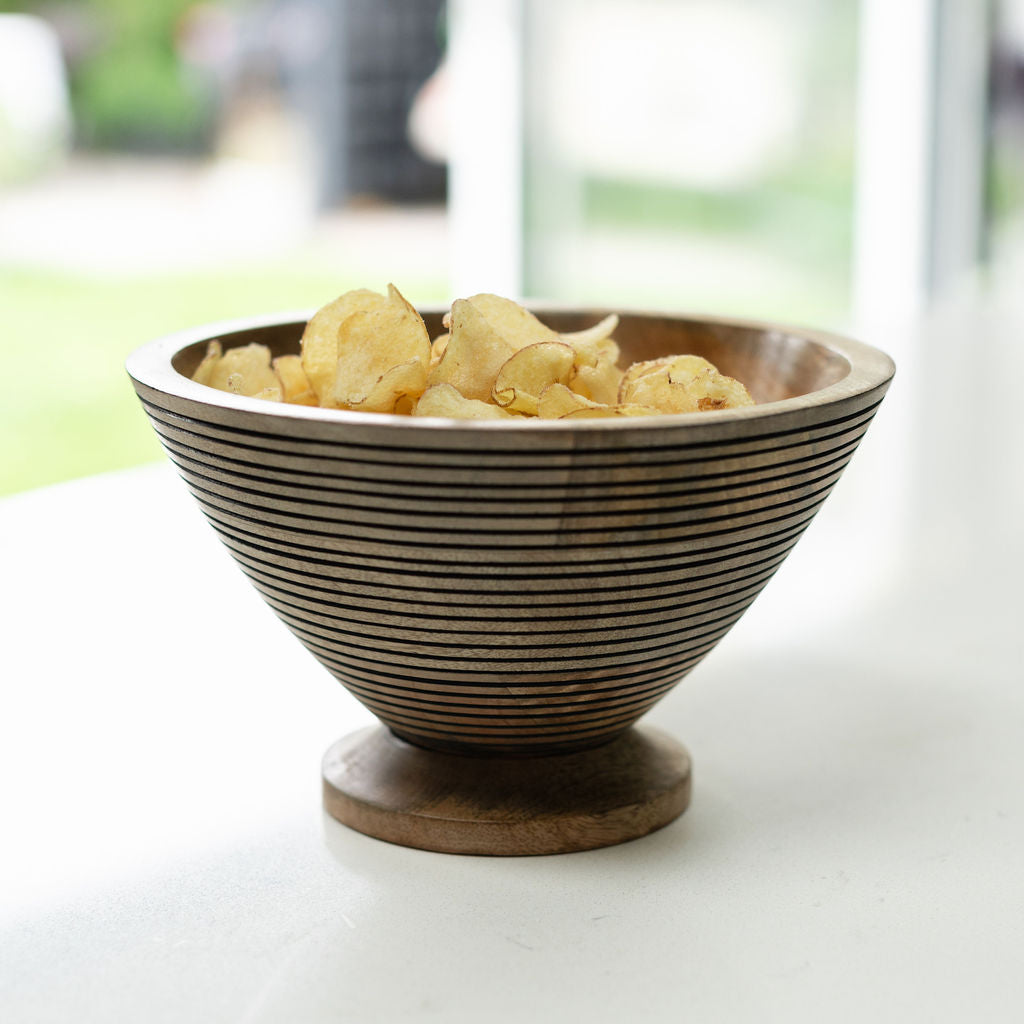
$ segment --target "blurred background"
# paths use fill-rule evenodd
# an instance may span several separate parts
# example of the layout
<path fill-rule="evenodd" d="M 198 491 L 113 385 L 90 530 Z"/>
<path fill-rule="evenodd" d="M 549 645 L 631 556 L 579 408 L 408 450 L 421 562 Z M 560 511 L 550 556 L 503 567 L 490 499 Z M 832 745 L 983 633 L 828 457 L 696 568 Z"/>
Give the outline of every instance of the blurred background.
<path fill-rule="evenodd" d="M 0 405 L 0 493 L 10 493 L 160 457 L 122 368 L 127 352 L 150 338 L 202 322 L 320 305 L 350 287 L 398 286 L 415 305 L 483 290 L 519 296 L 776 318 L 848 331 L 895 350 L 905 326 L 958 294 L 1014 296 L 1024 258 L 1024 0 L 504 0 L 49 0 L 0 2 L 0 352 L 8 385 Z"/>

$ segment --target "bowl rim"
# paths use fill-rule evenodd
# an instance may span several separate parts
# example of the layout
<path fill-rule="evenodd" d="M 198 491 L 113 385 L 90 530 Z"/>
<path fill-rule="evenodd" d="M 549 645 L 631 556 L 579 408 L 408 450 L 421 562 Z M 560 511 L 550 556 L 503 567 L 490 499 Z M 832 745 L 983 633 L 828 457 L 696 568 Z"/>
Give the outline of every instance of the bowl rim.
<path fill-rule="evenodd" d="M 634 316 L 676 319 L 697 324 L 752 330 L 793 337 L 819 345 L 846 360 L 848 371 L 837 381 L 821 389 L 797 396 L 735 409 L 661 415 L 564 420 L 529 418 L 478 420 L 376 413 L 298 405 L 232 394 L 194 382 L 174 368 L 172 361 L 181 350 L 197 343 L 247 331 L 290 324 L 304 325 L 317 308 L 283 311 L 206 323 L 163 335 L 136 348 L 126 359 L 126 371 L 135 382 L 161 393 L 215 408 L 324 423 L 369 425 L 407 430 L 424 428 L 513 432 L 630 431 L 677 425 L 721 423 L 775 416 L 806 410 L 863 395 L 888 385 L 895 373 L 895 363 L 889 355 L 874 346 L 834 332 L 780 321 L 619 306 L 615 310 L 602 307 L 549 302 L 524 302 L 532 312 L 580 313 L 598 319 L 614 312 L 623 317 Z M 420 314 L 441 314 L 448 308 L 439 304 L 424 304 Z"/>

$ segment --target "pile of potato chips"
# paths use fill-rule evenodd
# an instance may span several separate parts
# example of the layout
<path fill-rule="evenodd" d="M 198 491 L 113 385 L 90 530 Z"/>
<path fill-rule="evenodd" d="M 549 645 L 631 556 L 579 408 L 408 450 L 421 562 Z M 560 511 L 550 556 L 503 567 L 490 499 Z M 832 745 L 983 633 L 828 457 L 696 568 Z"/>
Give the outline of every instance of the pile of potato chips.
<path fill-rule="evenodd" d="M 308 323 L 301 341 L 301 355 L 272 356 L 267 346 L 253 344 L 224 351 L 218 341 L 212 341 L 192 380 L 231 393 L 297 404 L 367 412 L 467 419 L 541 418 L 556 419 L 655 415 L 727 409 L 755 404 L 745 387 L 699 356 L 682 355 L 635 363 L 624 371 L 619 368 L 619 348 L 612 337 L 619 320 L 614 314 L 579 332 L 558 334 L 512 300 L 485 293 L 455 301 L 443 321 L 447 332 L 431 340 L 422 318 L 392 284 L 386 295 L 363 289 L 348 292 L 318 311 Z"/>

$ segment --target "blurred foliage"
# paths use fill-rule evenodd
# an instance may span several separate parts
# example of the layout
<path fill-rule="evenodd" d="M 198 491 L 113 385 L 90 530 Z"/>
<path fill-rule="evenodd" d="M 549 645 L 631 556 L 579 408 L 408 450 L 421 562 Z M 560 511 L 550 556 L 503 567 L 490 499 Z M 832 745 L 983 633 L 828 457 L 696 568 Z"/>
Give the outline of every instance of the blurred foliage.
<path fill-rule="evenodd" d="M 758 239 L 770 239 L 776 253 L 798 263 L 813 265 L 824 259 L 844 274 L 848 270 L 852 241 L 852 153 L 844 161 L 808 160 L 780 171 L 743 190 L 688 189 L 599 178 L 585 178 L 582 183 L 583 212 L 586 224 L 648 229 L 661 232 L 712 235 L 719 238 L 735 238 L 752 244 Z"/>
<path fill-rule="evenodd" d="M 210 131 L 212 100 L 202 81 L 181 63 L 174 43 L 183 16 L 196 0 L 36 0 L 27 2 L 0 1 L 0 12 L 34 13 L 51 21 L 58 29 L 70 23 L 84 29 L 82 49 L 69 55 L 69 82 L 79 143 L 89 147 L 152 151 L 196 151 L 205 145 Z"/>
<path fill-rule="evenodd" d="M 1021 148 L 1016 151 L 1002 140 L 997 140 L 993 146 L 988 166 L 987 198 L 990 217 L 996 220 L 1004 219 L 1024 209 L 1024 176 L 1021 172 Z"/>

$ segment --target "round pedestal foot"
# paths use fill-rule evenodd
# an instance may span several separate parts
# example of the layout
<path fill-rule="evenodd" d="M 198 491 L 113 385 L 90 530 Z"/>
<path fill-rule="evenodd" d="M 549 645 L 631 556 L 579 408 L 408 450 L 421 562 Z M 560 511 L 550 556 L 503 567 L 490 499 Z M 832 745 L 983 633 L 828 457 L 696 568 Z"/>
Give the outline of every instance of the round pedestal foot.
<path fill-rule="evenodd" d="M 645 726 L 632 728 L 602 747 L 574 753 L 536 757 L 476 757 L 431 751 L 408 744 L 383 727 L 371 727 L 342 738 L 329 749 L 323 761 L 324 807 L 334 818 L 356 830 L 396 844 L 441 852 L 488 855 L 530 855 L 572 852 L 618 844 L 648 834 L 677 818 L 689 804 L 691 783 L 690 757 L 677 741 L 657 730 Z"/>

